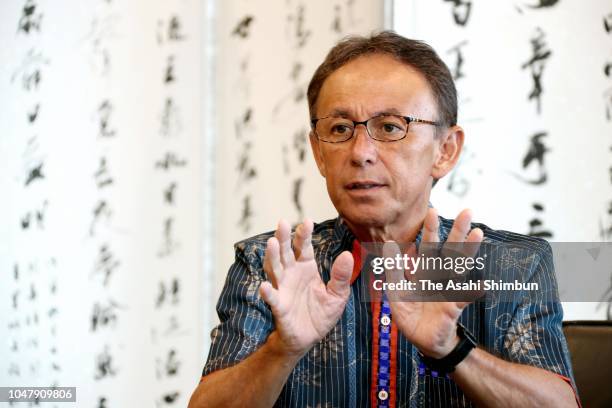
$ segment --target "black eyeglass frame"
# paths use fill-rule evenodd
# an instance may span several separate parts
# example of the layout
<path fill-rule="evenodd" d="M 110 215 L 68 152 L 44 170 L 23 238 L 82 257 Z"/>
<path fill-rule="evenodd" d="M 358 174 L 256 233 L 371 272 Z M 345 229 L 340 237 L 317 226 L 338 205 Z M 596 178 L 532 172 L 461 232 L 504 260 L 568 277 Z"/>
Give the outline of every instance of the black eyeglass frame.
<path fill-rule="evenodd" d="M 330 141 L 321 139 L 316 130 L 316 125 L 318 121 L 325 119 L 331 118 L 336 116 L 329 116 L 311 119 L 311 127 L 318 140 L 327 143 L 342 143 L 348 141 L 354 136 L 357 125 L 363 124 L 366 129 L 368 136 L 374 140 L 386 143 L 400 141 L 406 137 L 411 123 L 420 123 L 429 124 L 438 127 L 443 125 L 441 123 L 413 117 L 391 114 L 382 114 L 370 118 L 364 121 L 355 121 L 347 118 L 343 118 L 353 123 L 353 131 L 348 138 L 340 141 Z M 367 125 L 370 120 L 381 117 L 384 116 L 390 116 L 402 118 L 407 122 L 406 132 L 402 138 L 394 140 L 383 140 L 374 138 L 370 133 Z"/>

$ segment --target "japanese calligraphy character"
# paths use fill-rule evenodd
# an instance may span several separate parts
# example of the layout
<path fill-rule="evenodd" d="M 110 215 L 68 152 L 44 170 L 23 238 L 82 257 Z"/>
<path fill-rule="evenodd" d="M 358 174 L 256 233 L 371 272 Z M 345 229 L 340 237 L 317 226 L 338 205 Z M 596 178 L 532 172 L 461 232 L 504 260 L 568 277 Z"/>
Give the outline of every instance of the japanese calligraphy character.
<path fill-rule="evenodd" d="M 304 163 L 306 157 L 308 140 L 307 141 L 308 129 L 302 127 L 294 132 L 293 143 L 293 147 L 297 155 L 298 162 Z"/>
<path fill-rule="evenodd" d="M 30 184 L 36 180 L 42 179 L 46 178 L 43 172 L 43 168 L 44 164 L 45 163 L 41 162 L 39 163 L 29 170 L 25 181 L 25 187 L 29 186 Z"/>
<path fill-rule="evenodd" d="M 174 66 L 175 57 L 171 55 L 167 57 L 167 64 L 165 70 L 164 79 L 164 83 L 168 84 L 175 81 L 176 79 L 175 75 Z"/>
<path fill-rule="evenodd" d="M 89 235 L 91 236 L 95 235 L 97 226 L 102 219 L 105 219 L 108 224 L 113 214 L 113 212 L 110 206 L 106 200 L 100 198 L 94 207 L 93 212 L 93 218 L 90 225 L 89 231 Z"/>
<path fill-rule="evenodd" d="M 156 298 L 155 307 L 158 308 L 162 306 L 165 302 L 167 298 L 170 298 L 171 303 L 175 305 L 179 303 L 180 300 L 179 295 L 180 291 L 180 287 L 179 280 L 174 277 L 167 289 L 165 282 L 160 281 L 158 286 L 159 290 Z"/>
<path fill-rule="evenodd" d="M 612 237 L 612 201 L 609 201 L 608 203 L 605 226 L 604 221 L 600 218 L 599 222 L 600 236 L 603 241 L 609 241 Z"/>
<path fill-rule="evenodd" d="M 107 304 L 104 304 L 97 302 L 94 303 L 92 312 L 91 317 L 91 326 L 90 331 L 95 332 L 98 328 L 109 327 L 113 327 L 116 325 L 117 317 L 117 311 L 121 308 L 118 303 L 111 299 Z"/>
<path fill-rule="evenodd" d="M 295 41 L 296 48 L 302 48 L 306 45 L 312 33 L 311 30 L 305 28 L 304 16 L 305 12 L 304 6 L 301 4 L 299 4 L 295 14 L 290 14 L 288 17 L 289 26 L 294 25 L 292 33 L 290 34 Z"/>
<path fill-rule="evenodd" d="M 100 104 L 97 110 L 99 117 L 99 137 L 104 138 L 108 138 L 116 136 L 116 130 L 111 128 L 110 123 L 110 117 L 114 109 L 111 101 L 105 98 Z"/>
<path fill-rule="evenodd" d="M 460 26 L 464 26 L 468 23 L 470 16 L 472 5 L 472 1 L 458 0 L 444 0 L 442 1 L 453 3 L 453 17 L 456 24 Z"/>
<path fill-rule="evenodd" d="M 301 202 L 301 194 L 303 182 L 304 181 L 303 177 L 299 177 L 293 181 L 292 198 L 293 203 L 295 207 L 298 212 L 298 218 L 301 219 L 303 218 L 303 208 Z"/>
<path fill-rule="evenodd" d="M 91 24 L 90 30 L 83 39 L 88 42 L 91 51 L 90 58 L 94 71 L 103 76 L 109 75 L 111 67 L 111 57 L 110 46 L 111 40 L 117 38 L 116 27 L 119 22 L 119 17 L 113 14 L 109 14 L 101 17 L 95 16 Z"/>
<path fill-rule="evenodd" d="M 335 6 L 334 4 L 334 17 L 332 21 L 332 25 L 331 27 L 332 31 L 333 31 L 339 34 L 342 32 L 341 15 L 341 9 L 340 5 L 336 4 Z"/>
<path fill-rule="evenodd" d="M 251 230 L 251 221 L 253 214 L 251 207 L 251 198 L 249 195 L 245 195 L 242 200 L 242 209 L 240 218 L 238 222 L 238 226 L 242 227 L 243 232 L 246 233 Z"/>
<path fill-rule="evenodd" d="M 110 250 L 108 244 L 100 245 L 94 268 L 94 274 L 103 274 L 103 285 L 107 286 L 111 276 L 117 269 L 121 263 Z"/>
<path fill-rule="evenodd" d="M 250 27 L 254 20 L 254 17 L 250 15 L 246 15 L 248 16 L 243 17 L 232 31 L 232 35 L 237 36 L 244 39 L 244 38 L 248 38 L 249 34 Z"/>
<path fill-rule="evenodd" d="M 237 167 L 238 173 L 238 183 L 243 183 L 249 181 L 257 176 L 257 171 L 253 165 L 251 164 L 250 151 L 252 148 L 252 143 L 248 141 L 242 144 L 242 150 L 240 154 Z"/>
<path fill-rule="evenodd" d="M 169 40 L 174 41 L 180 41 L 184 39 L 184 35 L 181 32 L 181 23 L 178 16 L 175 15 L 171 17 L 168 29 L 168 36 Z"/>
<path fill-rule="evenodd" d="M 536 163 L 538 171 L 538 176 L 532 179 L 528 179 L 518 176 L 518 178 L 527 183 L 534 185 L 541 185 L 547 181 L 547 171 L 545 167 L 545 155 L 551 150 L 543 143 L 543 138 L 547 136 L 547 132 L 538 132 L 531 137 L 529 148 L 522 161 L 522 168 L 527 169 L 531 164 Z"/>
<path fill-rule="evenodd" d="M 554 6 L 560 1 L 558 0 L 537 0 L 537 4 L 526 4 L 524 5 L 528 7 L 534 9 L 549 8 Z"/>
<path fill-rule="evenodd" d="M 97 408 L 108 408 L 107 403 L 107 398 L 105 397 L 99 397 L 98 401 L 98 405 Z"/>
<path fill-rule="evenodd" d="M 165 137 L 173 137 L 177 135 L 181 129 L 181 125 L 179 117 L 179 110 L 171 97 L 167 97 L 165 101 L 164 106 L 160 115 L 160 134 Z"/>
<path fill-rule="evenodd" d="M 22 87 L 25 91 L 39 90 L 38 89 L 42 80 L 42 70 L 44 65 L 49 65 L 50 61 L 48 58 L 44 57 L 43 53 L 34 49 L 30 49 L 25 56 L 19 67 L 15 70 L 11 76 L 11 83 L 14 83 L 17 78 L 20 76 Z"/>
<path fill-rule="evenodd" d="M 174 236 L 174 225 L 175 219 L 172 217 L 168 217 L 164 220 L 163 235 L 163 239 L 161 247 L 157 253 L 158 257 L 165 257 L 171 255 L 180 245 L 175 241 Z"/>
<path fill-rule="evenodd" d="M 101 157 L 100 159 L 98 168 L 94 174 L 94 178 L 96 182 L 98 188 L 101 189 L 108 186 L 113 184 L 114 180 L 110 175 L 108 170 L 107 161 L 105 157 Z"/>
<path fill-rule="evenodd" d="M 95 369 L 94 380 L 100 380 L 109 376 L 114 376 L 117 374 L 117 370 L 113 365 L 113 358 L 109 352 L 109 347 L 104 345 L 104 350 L 96 356 L 95 361 Z"/>
<path fill-rule="evenodd" d="M 447 53 L 455 53 L 456 58 L 454 66 L 451 70 L 453 78 L 456 81 L 464 77 L 465 75 L 462 70 L 464 62 L 464 56 L 463 58 L 462 48 L 468 44 L 467 40 L 461 42 L 449 49 Z"/>
<path fill-rule="evenodd" d="M 542 76 L 545 66 L 546 61 L 551 57 L 552 51 L 548 50 L 544 41 L 545 33 L 539 28 L 537 27 L 535 36 L 531 38 L 532 52 L 532 58 L 522 65 L 522 70 L 529 68 L 530 70 L 533 81 L 533 88 L 527 99 L 530 100 L 535 100 L 536 102 L 537 114 L 541 113 L 541 97 L 543 92 L 542 81 Z"/>
<path fill-rule="evenodd" d="M 40 105 L 40 103 L 37 103 L 33 109 L 27 113 L 27 115 L 28 123 L 32 124 L 37 118 L 39 113 Z"/>
<path fill-rule="evenodd" d="M 530 236 L 538 237 L 543 238 L 552 238 L 553 236 L 552 231 L 548 230 L 543 227 L 543 221 L 539 217 L 539 215 L 535 215 L 529 222 L 529 226 L 530 228 L 528 234 Z M 537 203 L 533 203 L 532 208 L 538 213 L 544 213 L 544 205 Z"/>
<path fill-rule="evenodd" d="M 171 16 L 166 29 L 166 23 L 162 20 L 158 20 L 158 27 L 157 38 L 158 44 L 162 44 L 165 38 L 168 41 L 181 41 L 186 38 L 182 32 L 182 25 L 180 20 L 177 15 Z"/>
<path fill-rule="evenodd" d="M 30 32 L 35 30 L 40 32 L 40 27 L 43 15 L 37 10 L 37 6 L 34 0 L 27 0 L 22 10 L 22 15 L 19 20 L 17 32 L 23 32 L 30 35 Z"/>
<path fill-rule="evenodd" d="M 163 191 L 164 202 L 170 205 L 174 205 L 174 195 L 176 190 L 177 184 L 176 182 L 171 182 L 169 186 Z"/>
<path fill-rule="evenodd" d="M 236 118 L 234 122 L 235 135 L 236 139 L 242 139 L 243 135 L 244 135 L 245 131 L 249 129 L 253 116 L 253 108 L 247 107 L 241 118 Z"/>
<path fill-rule="evenodd" d="M 177 400 L 180 395 L 180 392 L 176 391 L 172 392 L 169 392 L 162 395 L 161 400 L 161 404 L 167 405 L 174 404 Z"/>
<path fill-rule="evenodd" d="M 21 219 L 20 224 L 22 229 L 25 230 L 29 229 L 33 218 L 36 222 L 38 229 L 44 229 L 45 214 L 48 204 L 48 200 L 43 201 L 42 208 L 27 212 Z"/>
<path fill-rule="evenodd" d="M 160 379 L 165 375 L 167 377 L 171 377 L 176 376 L 181 365 L 181 362 L 177 360 L 177 355 L 176 350 L 170 349 L 166 357 L 165 361 L 163 361 L 159 358 L 156 359 L 156 370 L 157 378 Z"/>
<path fill-rule="evenodd" d="M 180 361 L 177 360 L 176 355 L 177 354 L 175 350 L 171 349 L 168 353 L 168 355 L 165 363 L 165 367 L 166 375 L 170 377 L 170 376 L 174 376 L 177 375 L 179 368 L 181 364 Z"/>
<path fill-rule="evenodd" d="M 473 160 L 475 155 L 468 148 L 464 148 L 456 168 L 450 175 L 447 187 L 447 191 L 448 191 L 458 197 L 465 197 L 469 192 L 471 185 L 471 181 L 464 173 L 463 169 L 465 168 L 466 164 Z"/>
<path fill-rule="evenodd" d="M 155 169 L 161 169 L 165 171 L 169 171 L 170 169 L 175 168 L 186 167 L 187 163 L 186 159 L 177 158 L 179 157 L 175 153 L 171 152 L 166 152 L 164 158 L 155 162 Z"/>

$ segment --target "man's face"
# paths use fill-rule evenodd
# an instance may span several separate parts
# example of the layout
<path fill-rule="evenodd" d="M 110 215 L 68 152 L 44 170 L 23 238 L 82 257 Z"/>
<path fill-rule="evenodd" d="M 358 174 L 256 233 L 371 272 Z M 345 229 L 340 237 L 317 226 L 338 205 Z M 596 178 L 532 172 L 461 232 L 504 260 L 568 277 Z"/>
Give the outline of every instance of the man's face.
<path fill-rule="evenodd" d="M 381 142 L 370 139 L 364 126 L 357 125 L 353 138 L 345 142 L 335 144 L 319 141 L 311 132 L 311 144 L 319 170 L 325 178 L 329 195 L 338 212 L 349 222 L 360 226 L 377 228 L 400 225 L 411 217 L 423 212 L 427 205 L 433 179 L 441 177 L 451 169 L 441 164 L 445 157 L 443 145 L 444 137 L 436 138 L 434 125 L 411 123 L 406 138 L 393 142 Z M 317 118 L 340 114 L 356 121 L 363 121 L 382 113 L 393 113 L 429 120 L 437 120 L 436 104 L 425 78 L 413 68 L 385 55 L 367 55 L 354 60 L 332 73 L 323 84 L 317 102 Z"/>

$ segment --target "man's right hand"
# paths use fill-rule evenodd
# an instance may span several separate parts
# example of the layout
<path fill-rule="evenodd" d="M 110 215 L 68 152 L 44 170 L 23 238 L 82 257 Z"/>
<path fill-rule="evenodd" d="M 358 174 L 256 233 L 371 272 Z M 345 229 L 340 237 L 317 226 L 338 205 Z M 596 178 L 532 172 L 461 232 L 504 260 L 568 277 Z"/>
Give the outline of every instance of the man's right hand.
<path fill-rule="evenodd" d="M 261 296 L 271 307 L 275 322 L 275 328 L 262 346 L 245 359 L 238 363 L 206 375 L 199 384 L 191 398 L 189 408 L 216 407 L 240 407 L 244 406 L 261 407 L 272 407 L 277 400 L 288 377 L 301 357 L 306 353 L 334 327 L 343 312 L 350 293 L 350 282 L 353 266 L 353 258 L 350 252 L 344 252 L 337 257 L 331 268 L 331 277 L 327 285 L 323 284 L 315 259 L 311 239 L 314 224 L 308 219 L 296 229 L 292 250 L 289 224 L 283 221 L 279 222 L 275 237 L 268 239 L 264 261 L 264 268 L 269 280 L 260 285 Z M 241 384 L 240 393 L 235 390 L 235 384 Z"/>
<path fill-rule="evenodd" d="M 327 285 L 323 284 L 315 259 L 311 239 L 313 228 L 313 221 L 307 220 L 296 228 L 292 250 L 290 227 L 286 221 L 280 220 L 274 237 L 268 239 L 264 261 L 264 269 L 269 280 L 260 285 L 260 295 L 271 308 L 275 321 L 275 333 L 278 338 L 279 353 L 301 357 L 317 342 L 321 340 L 336 324 L 343 312 L 350 293 L 350 282 L 354 262 L 351 253 L 346 251 L 339 255 L 334 262 L 331 269 L 331 277 Z"/>

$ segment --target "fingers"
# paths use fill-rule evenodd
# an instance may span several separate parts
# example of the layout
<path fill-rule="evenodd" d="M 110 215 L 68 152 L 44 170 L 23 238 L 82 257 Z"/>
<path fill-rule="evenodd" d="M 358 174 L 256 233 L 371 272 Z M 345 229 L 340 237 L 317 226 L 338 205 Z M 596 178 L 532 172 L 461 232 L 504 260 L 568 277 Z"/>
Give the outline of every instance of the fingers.
<path fill-rule="evenodd" d="M 472 257 L 476 255 L 480 246 L 479 245 L 483 238 L 483 231 L 479 228 L 475 228 L 470 231 L 471 225 L 472 214 L 469 209 L 465 209 L 458 215 L 453 224 L 453 226 L 448 238 L 447 242 L 451 243 L 449 247 L 453 248 L 465 256 Z M 454 246 L 453 243 L 459 243 L 459 246 Z M 465 243 L 468 245 L 463 245 Z"/>
<path fill-rule="evenodd" d="M 347 299 L 350 293 L 350 281 L 353 269 L 354 261 L 352 254 L 348 251 L 344 251 L 337 257 L 332 266 L 331 273 L 331 277 L 327 285 L 327 292 L 343 299 Z"/>
<path fill-rule="evenodd" d="M 289 268 L 295 264 L 296 259 L 304 259 L 308 260 L 314 258 L 314 251 L 312 247 L 311 239 L 313 228 L 313 222 L 307 219 L 297 227 L 292 248 L 290 225 L 284 220 L 280 220 L 274 237 L 270 238 L 267 243 L 264 260 L 264 269 L 274 288 L 278 288 L 283 276 L 283 272 L 285 268 Z"/>
<path fill-rule="evenodd" d="M 286 268 L 293 266 L 295 262 L 295 258 L 291 244 L 291 229 L 289 224 L 284 220 L 280 220 L 276 231 L 275 236 L 278 241 L 279 245 L 280 258 L 282 265 Z"/>
<path fill-rule="evenodd" d="M 469 257 L 474 257 L 477 253 L 481 243 L 484 235 L 483 231 L 479 228 L 475 228 L 471 230 L 466 239 L 466 243 L 468 243 L 467 248 Z"/>
<path fill-rule="evenodd" d="M 272 283 L 266 281 L 261 283 L 259 290 L 261 296 L 266 303 L 270 306 L 273 311 L 275 311 L 279 301 L 278 290 L 272 287 Z"/>
<path fill-rule="evenodd" d="M 482 241 L 484 233 L 483 232 L 480 228 L 475 228 L 471 230 L 466 239 L 466 242 L 471 243 L 479 243 Z"/>
<path fill-rule="evenodd" d="M 282 280 L 282 276 L 283 268 L 281 262 L 279 251 L 279 243 L 276 237 L 272 237 L 268 239 L 265 251 L 264 260 L 264 270 L 268 278 L 271 282 L 274 288 L 278 288 L 279 285 Z"/>
<path fill-rule="evenodd" d="M 313 223 L 310 219 L 305 219 L 303 223 L 298 226 L 295 231 L 295 235 L 293 241 L 293 246 L 295 255 L 295 259 L 300 260 L 309 260 L 314 258 L 314 252 L 311 241 L 312 234 L 313 228 Z"/>
<path fill-rule="evenodd" d="M 440 240 L 439 235 L 439 220 L 437 210 L 433 208 L 428 208 L 427 214 L 423 223 L 421 244 L 419 246 L 419 253 L 428 256 L 435 256 L 438 246 Z"/>
<path fill-rule="evenodd" d="M 424 221 L 422 235 L 422 242 L 430 242 L 435 243 L 439 242 L 439 220 L 437 210 L 433 208 L 429 208 Z"/>
<path fill-rule="evenodd" d="M 453 224 L 451 231 L 448 236 L 447 242 L 457 242 L 461 243 L 465 241 L 468 234 L 470 230 L 471 224 L 472 215 L 471 210 L 465 209 L 457 216 Z"/>

